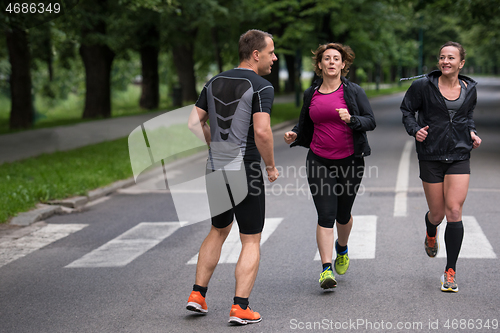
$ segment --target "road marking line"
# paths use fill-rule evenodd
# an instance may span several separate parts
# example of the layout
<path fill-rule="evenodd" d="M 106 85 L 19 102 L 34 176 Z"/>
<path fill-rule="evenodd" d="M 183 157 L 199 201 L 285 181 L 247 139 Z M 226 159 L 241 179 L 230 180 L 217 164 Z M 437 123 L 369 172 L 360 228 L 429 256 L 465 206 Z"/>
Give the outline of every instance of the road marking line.
<path fill-rule="evenodd" d="M 414 140 L 408 140 L 405 144 L 401 157 L 398 169 L 398 171 L 395 191 L 394 212 L 394 217 L 402 217 L 407 216 L 407 196 L 409 180 L 411 150 L 412 150 L 414 144 Z"/>
<path fill-rule="evenodd" d="M 29 254 L 60 239 L 61 239 L 88 226 L 87 224 L 49 224 L 39 229 L 38 229 L 30 234 L 17 239 L 8 240 L 0 243 L 0 267 Z"/>
<path fill-rule="evenodd" d="M 488 258 L 495 259 L 497 257 L 491 245 L 475 217 L 473 216 L 463 216 L 462 219 L 464 227 L 464 236 L 460 253 L 458 258 Z M 444 220 L 439 228 L 439 241 L 440 248 L 436 257 L 446 258 L 446 252 L 444 239 L 444 235 L 446 227 L 446 220 Z"/>
<path fill-rule="evenodd" d="M 79 259 L 66 266 L 66 268 L 87 267 L 121 267 L 126 265 L 158 244 L 181 227 L 181 222 L 143 222 L 130 229 L 124 233 L 91 252 L 88 253 Z"/>
<path fill-rule="evenodd" d="M 226 240 L 223 245 L 220 258 L 218 263 L 237 263 L 241 249 L 241 245 L 237 223 L 234 223 L 232 228 Z M 265 243 L 270 236 L 276 229 L 281 222 L 282 222 L 283 218 L 266 218 L 263 231 L 261 237 L 261 245 Z M 198 254 L 196 254 L 185 264 L 197 264 Z"/>
<path fill-rule="evenodd" d="M 374 259 L 376 251 L 376 234 L 377 216 L 373 215 L 360 215 L 356 216 L 353 216 L 353 225 L 349 239 L 348 246 L 349 259 Z M 314 259 L 316 261 L 322 260 L 317 249 Z M 334 239 L 337 239 L 337 232 L 335 227 L 334 230 Z M 334 247 L 334 258 L 335 254 L 335 244 Z"/>

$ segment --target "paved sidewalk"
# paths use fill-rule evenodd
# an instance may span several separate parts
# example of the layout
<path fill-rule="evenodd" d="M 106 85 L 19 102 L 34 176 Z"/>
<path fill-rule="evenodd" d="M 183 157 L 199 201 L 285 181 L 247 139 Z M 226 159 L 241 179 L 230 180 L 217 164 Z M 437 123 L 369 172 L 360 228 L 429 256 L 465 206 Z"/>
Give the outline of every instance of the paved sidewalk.
<path fill-rule="evenodd" d="M 135 128 L 144 122 L 165 112 L 166 111 L 159 111 L 138 115 L 106 119 L 87 122 L 73 125 L 31 130 L 10 134 L 0 135 L 0 164 L 7 162 L 11 162 L 39 155 L 43 153 L 51 153 L 57 151 L 64 151 L 102 142 L 113 140 L 128 136 Z"/>

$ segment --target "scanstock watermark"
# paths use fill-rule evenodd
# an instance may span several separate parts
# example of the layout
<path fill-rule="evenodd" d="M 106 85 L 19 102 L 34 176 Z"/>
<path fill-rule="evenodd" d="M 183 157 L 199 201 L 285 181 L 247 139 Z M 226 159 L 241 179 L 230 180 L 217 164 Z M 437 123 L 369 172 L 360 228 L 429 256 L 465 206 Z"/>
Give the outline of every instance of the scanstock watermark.
<path fill-rule="evenodd" d="M 246 171 L 242 165 L 243 157 L 241 150 L 235 142 L 212 143 L 208 147 L 194 104 L 185 107 L 167 112 L 143 123 L 136 127 L 130 134 L 128 138 L 129 155 L 132 169 L 136 183 L 149 174 L 156 172 L 163 181 L 148 183 L 152 190 L 165 190 L 170 192 L 179 220 L 193 223 L 202 221 L 225 212 L 241 202 L 248 194 Z M 176 160 L 180 162 L 175 171 L 169 170 L 169 165 Z M 207 188 L 211 189 L 210 207 L 207 195 Z M 195 159 L 186 157 L 194 154 Z"/>
<path fill-rule="evenodd" d="M 365 194 L 365 186 L 361 183 L 355 183 L 348 180 L 343 184 L 340 183 L 332 184 L 325 179 L 329 178 L 375 178 L 379 178 L 379 173 L 378 166 L 336 166 L 330 167 L 310 165 L 307 160 L 306 163 L 298 167 L 294 165 L 284 166 L 277 165 L 276 167 L 280 175 L 277 181 L 273 183 L 265 182 L 265 187 L 266 195 L 281 196 L 281 195 L 290 196 L 306 196 L 309 198 L 313 195 L 318 195 L 333 194 L 339 196 L 344 194 L 351 195 L 355 194 L 360 195 Z M 309 185 L 307 179 L 309 175 L 320 179 L 319 182 Z M 258 193 L 257 182 L 250 181 L 250 186 L 256 191 L 253 193 Z M 256 167 L 252 164 L 252 168 Z"/>
<path fill-rule="evenodd" d="M 381 320 L 379 321 L 374 321 L 367 319 L 360 318 L 356 319 L 351 319 L 343 321 L 337 321 L 325 318 L 319 321 L 301 321 L 297 319 L 290 319 L 290 329 L 295 330 L 360 330 L 381 331 L 383 332 L 393 330 L 399 331 L 404 330 L 418 331 L 419 330 L 428 329 L 431 327 L 431 323 L 415 322 L 394 322 Z"/>
<path fill-rule="evenodd" d="M 128 140 L 129 155 L 132 169 L 136 183 L 141 182 L 141 186 L 151 187 L 143 190 L 168 191 L 171 195 L 179 220 L 193 223 L 205 220 L 231 209 L 251 193 L 261 195 L 256 179 L 251 179 L 257 170 L 245 169 L 242 149 L 239 142 L 211 142 L 208 147 L 194 104 L 185 107 L 164 113 L 137 126 L 129 135 Z M 378 177 L 378 170 L 376 166 L 361 167 L 353 165 L 329 168 L 306 164 L 296 165 L 278 165 L 280 177 L 273 183 L 264 180 L 264 188 L 266 196 L 310 196 L 317 193 L 354 194 L 362 195 L 365 191 L 363 185 L 348 182 L 342 186 L 321 181 L 309 187 L 307 179 L 308 175 L 322 177 L 367 178 Z M 160 181 L 152 182 L 143 181 L 155 172 Z M 261 168 L 264 175 L 263 164 L 251 164 L 250 168 Z M 174 171 L 169 169 L 173 161 L 179 164 Z M 210 206 L 207 193 L 207 187 L 210 191 Z"/>
<path fill-rule="evenodd" d="M 426 321 L 396 321 L 372 320 L 364 318 L 350 319 L 342 321 L 329 319 L 326 318 L 318 321 L 302 321 L 294 318 L 289 321 L 291 330 L 306 331 L 310 330 L 321 331 L 333 330 L 338 331 L 354 331 L 358 330 L 367 331 L 379 331 L 383 332 L 392 331 L 409 331 L 413 332 L 418 331 L 449 331 L 453 332 L 458 330 L 475 331 L 481 332 L 494 331 L 499 328 L 499 320 L 496 318 L 461 318 L 429 319 Z"/>

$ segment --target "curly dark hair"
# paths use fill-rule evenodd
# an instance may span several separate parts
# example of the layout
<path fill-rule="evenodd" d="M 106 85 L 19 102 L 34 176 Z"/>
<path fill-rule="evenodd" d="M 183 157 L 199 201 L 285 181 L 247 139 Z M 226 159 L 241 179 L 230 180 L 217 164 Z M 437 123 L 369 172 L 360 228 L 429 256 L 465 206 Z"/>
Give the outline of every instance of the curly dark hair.
<path fill-rule="evenodd" d="M 319 46 L 316 50 L 311 52 L 315 55 L 312 58 L 314 62 L 314 70 L 317 75 L 321 77 L 322 76 L 322 72 L 318 64 L 321 62 L 324 52 L 329 49 L 334 49 L 338 51 L 341 55 L 343 63 L 344 61 L 346 66 L 342 70 L 342 75 L 346 76 L 349 71 L 349 67 L 353 62 L 355 58 L 355 54 L 349 46 L 338 43 L 326 43 L 328 44 L 323 44 Z"/>

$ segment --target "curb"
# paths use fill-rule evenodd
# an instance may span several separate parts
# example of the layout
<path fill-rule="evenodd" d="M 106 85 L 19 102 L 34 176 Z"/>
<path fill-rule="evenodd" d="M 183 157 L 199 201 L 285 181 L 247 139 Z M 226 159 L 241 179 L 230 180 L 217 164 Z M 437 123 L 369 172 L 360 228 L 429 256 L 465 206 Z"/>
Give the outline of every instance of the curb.
<path fill-rule="evenodd" d="M 114 182 L 110 185 L 104 187 L 89 191 L 87 196 L 80 196 L 59 200 L 50 201 L 49 204 L 38 204 L 36 209 L 27 212 L 21 213 L 14 217 L 12 219 L 9 224 L 17 226 L 28 226 L 36 222 L 41 221 L 56 214 L 69 213 L 80 211 L 89 203 L 113 193 L 120 189 L 129 187 L 135 184 L 134 176 L 127 179 Z M 297 120 L 290 120 L 275 125 L 272 127 L 272 131 L 278 131 L 288 127 L 293 127 L 297 122 Z M 171 167 L 184 160 L 188 160 L 191 158 L 198 158 L 197 153 L 193 156 L 189 156 L 183 159 L 171 162 Z"/>
<path fill-rule="evenodd" d="M 44 206 L 31 211 L 19 214 L 11 220 L 10 224 L 18 226 L 28 226 L 36 222 L 47 218 L 55 214 L 62 212 L 61 206 L 56 206 L 42 205 Z"/>
<path fill-rule="evenodd" d="M 52 205 L 60 206 L 75 209 L 81 208 L 83 206 L 89 201 L 89 198 L 85 196 L 76 196 L 78 197 L 74 197 L 61 200 L 57 200 L 49 201 L 49 204 Z"/>
<path fill-rule="evenodd" d="M 110 185 L 94 190 L 88 192 L 88 196 L 80 196 L 59 200 L 50 201 L 49 204 L 38 204 L 36 209 L 19 214 L 12 219 L 9 224 L 17 226 L 28 226 L 36 222 L 41 221 L 56 214 L 66 213 L 70 213 L 81 210 L 88 203 L 113 193 L 119 189 L 131 186 L 131 185 L 135 184 L 134 178 L 132 177 L 128 179 L 115 182 Z"/>
<path fill-rule="evenodd" d="M 125 180 L 118 181 L 108 186 L 94 190 L 88 192 L 88 199 L 89 201 L 93 201 L 108 195 L 112 193 L 121 188 L 123 188 L 131 186 L 135 184 L 135 181 L 133 177 L 130 178 Z"/>

